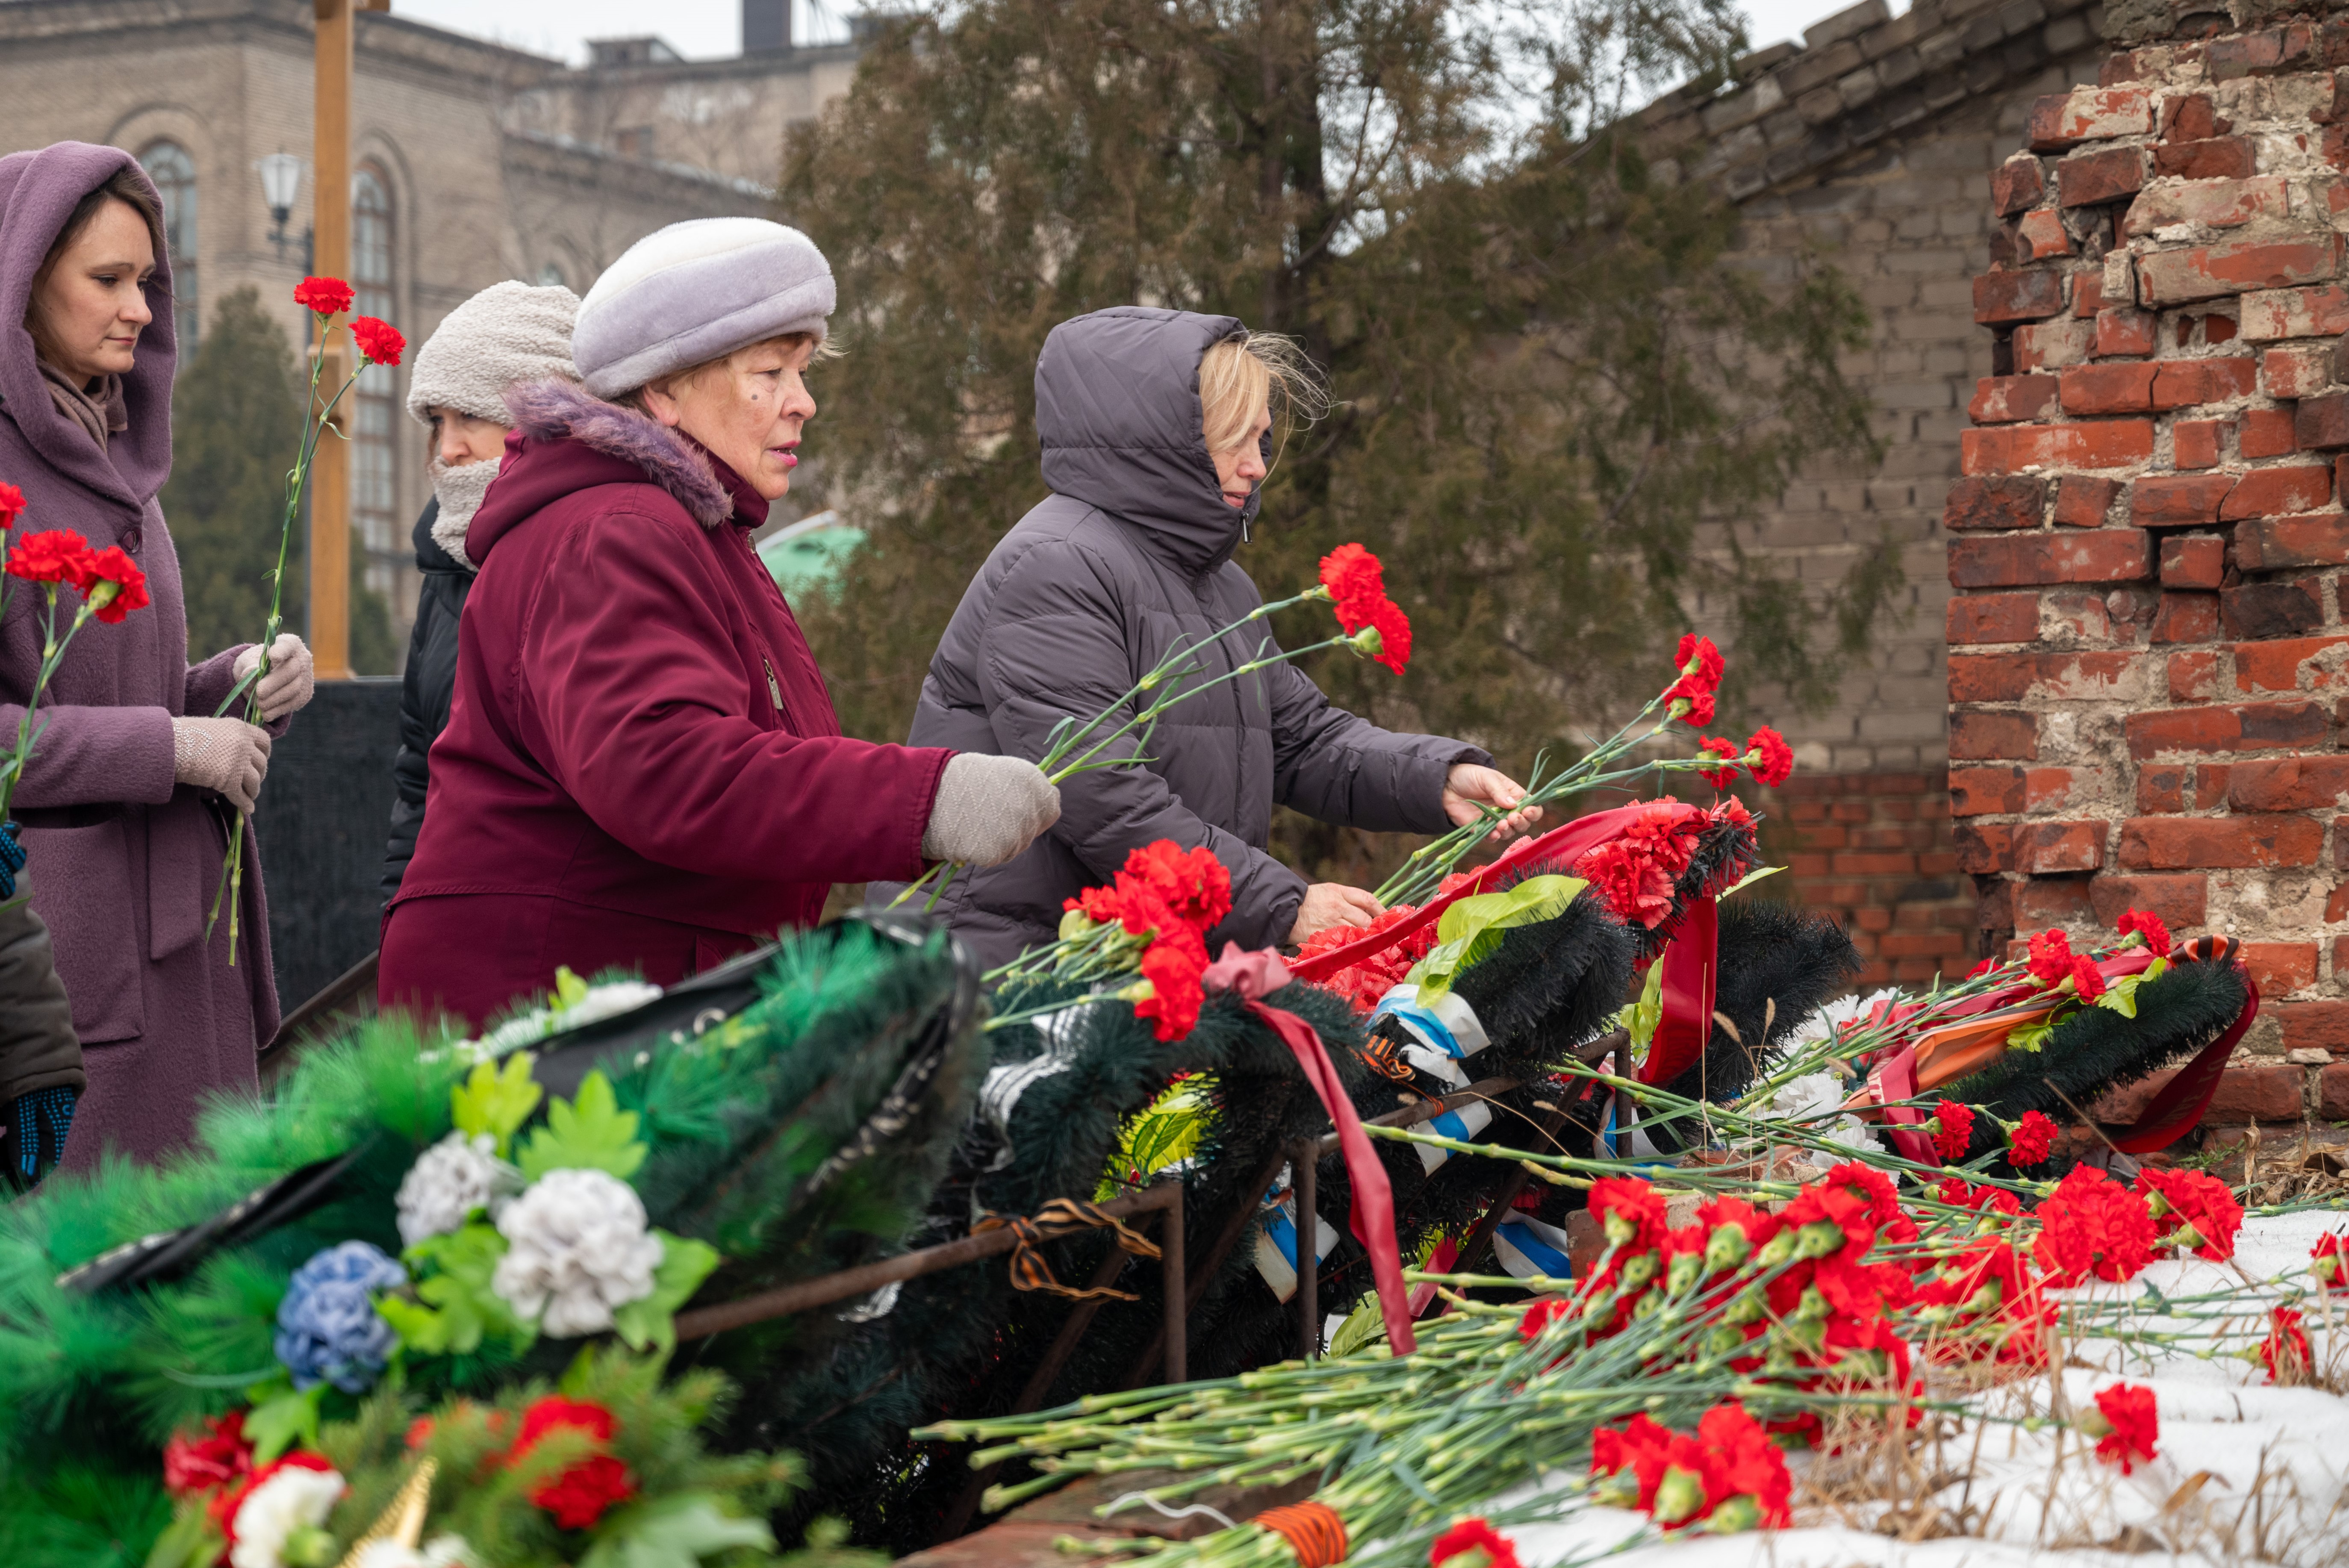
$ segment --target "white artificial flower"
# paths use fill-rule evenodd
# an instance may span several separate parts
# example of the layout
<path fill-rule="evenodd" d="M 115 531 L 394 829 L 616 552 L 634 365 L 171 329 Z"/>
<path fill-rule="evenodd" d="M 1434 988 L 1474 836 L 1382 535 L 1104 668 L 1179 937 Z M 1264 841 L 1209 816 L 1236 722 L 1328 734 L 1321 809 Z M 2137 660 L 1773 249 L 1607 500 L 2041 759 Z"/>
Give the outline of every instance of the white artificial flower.
<path fill-rule="evenodd" d="M 456 1232 L 475 1209 L 498 1210 L 503 1198 L 521 1188 L 520 1172 L 495 1157 L 495 1138 L 486 1131 L 471 1136 L 453 1130 L 421 1154 L 404 1178 L 395 1198 L 398 1225 L 404 1245 L 411 1246 L 427 1238 Z"/>
<path fill-rule="evenodd" d="M 640 1199 L 626 1182 L 599 1169 L 564 1169 L 549 1171 L 504 1209 L 496 1224 L 511 1245 L 492 1275 L 492 1289 L 526 1319 L 537 1319 L 543 1333 L 567 1338 L 613 1328 L 613 1309 L 652 1295 L 665 1247 L 647 1233 L 647 1219 Z"/>
<path fill-rule="evenodd" d="M 1811 1132 L 1830 1141 L 1856 1149 L 1875 1148 L 1875 1140 L 1864 1122 L 1853 1116 L 1841 1116 L 1829 1122 L 1816 1119 L 1837 1109 L 1847 1097 L 1844 1082 L 1829 1072 L 1800 1076 L 1779 1088 L 1769 1099 L 1754 1106 L 1752 1113 L 1758 1120 L 1804 1121 Z"/>
<path fill-rule="evenodd" d="M 355 1560 L 356 1568 L 472 1568 L 471 1547 L 460 1536 L 443 1534 L 425 1543 L 421 1549 L 388 1540 L 371 1541 L 360 1548 Z"/>
<path fill-rule="evenodd" d="M 1844 1025 L 1862 1019 L 1880 1002 L 1899 1000 L 1899 991 L 1886 987 L 1865 997 L 1847 996 L 1825 1005 L 1797 1026 L 1785 1047 L 1788 1056 L 1799 1055 L 1804 1047 L 1834 1039 Z"/>
<path fill-rule="evenodd" d="M 283 1553 L 287 1542 L 297 1530 L 321 1527 L 347 1488 L 344 1477 L 337 1471 L 286 1466 L 251 1490 L 238 1506 L 233 1521 L 236 1542 L 230 1554 L 231 1568 L 284 1568 Z"/>
<path fill-rule="evenodd" d="M 642 981 L 619 981 L 590 987 L 585 995 L 574 1004 L 560 1009 L 555 1017 L 558 1027 L 567 1030 L 631 1011 L 659 998 L 663 993 L 661 986 Z"/>

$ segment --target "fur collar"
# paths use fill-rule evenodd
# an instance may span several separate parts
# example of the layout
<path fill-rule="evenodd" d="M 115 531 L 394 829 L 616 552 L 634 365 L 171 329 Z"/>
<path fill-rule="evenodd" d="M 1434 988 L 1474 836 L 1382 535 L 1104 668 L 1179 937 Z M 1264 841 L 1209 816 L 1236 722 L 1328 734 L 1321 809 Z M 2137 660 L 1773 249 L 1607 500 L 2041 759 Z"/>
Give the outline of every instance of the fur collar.
<path fill-rule="evenodd" d="M 570 439 L 642 469 L 651 481 L 666 490 L 706 528 L 716 529 L 734 516 L 735 500 L 694 444 L 676 430 L 634 410 L 593 397 L 575 383 L 559 377 L 517 385 L 505 391 L 505 401 L 517 427 L 534 441 Z"/>

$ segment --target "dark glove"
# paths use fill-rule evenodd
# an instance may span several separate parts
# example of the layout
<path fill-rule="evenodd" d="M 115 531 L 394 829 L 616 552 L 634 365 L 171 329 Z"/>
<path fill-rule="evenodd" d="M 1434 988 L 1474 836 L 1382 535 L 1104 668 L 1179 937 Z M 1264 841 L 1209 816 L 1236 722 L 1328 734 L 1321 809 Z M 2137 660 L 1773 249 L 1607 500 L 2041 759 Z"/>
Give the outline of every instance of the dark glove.
<path fill-rule="evenodd" d="M 33 1188 L 61 1160 L 78 1101 L 78 1091 L 60 1086 L 29 1091 L 0 1109 L 0 1175 L 13 1191 L 21 1193 Z"/>

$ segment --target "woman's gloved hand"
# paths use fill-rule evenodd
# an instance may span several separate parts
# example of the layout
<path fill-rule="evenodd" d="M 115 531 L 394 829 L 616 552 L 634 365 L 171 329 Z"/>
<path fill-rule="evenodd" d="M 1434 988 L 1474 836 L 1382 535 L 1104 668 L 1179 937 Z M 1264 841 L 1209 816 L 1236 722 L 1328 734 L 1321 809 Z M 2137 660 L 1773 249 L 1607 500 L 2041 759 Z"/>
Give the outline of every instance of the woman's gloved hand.
<path fill-rule="evenodd" d="M 33 1090 L 0 1108 L 0 1181 L 19 1193 L 30 1190 L 61 1160 L 78 1098 L 76 1090 L 64 1086 Z"/>
<path fill-rule="evenodd" d="M 990 868 L 1015 858 L 1060 818 L 1060 792 L 1035 765 L 1019 758 L 958 752 L 948 760 L 940 780 L 920 848 L 925 858 Z"/>
<path fill-rule="evenodd" d="M 264 723 L 274 723 L 305 707 L 314 695 L 316 683 L 313 655 L 300 636 L 287 632 L 279 635 L 270 648 L 270 669 L 258 684 L 259 716 Z M 246 647 L 233 663 L 233 676 L 240 683 L 260 665 L 261 648 L 256 645 Z"/>
<path fill-rule="evenodd" d="M 268 766 L 272 741 L 265 731 L 243 720 L 226 717 L 173 717 L 175 782 L 219 791 L 242 813 L 253 810 Z"/>

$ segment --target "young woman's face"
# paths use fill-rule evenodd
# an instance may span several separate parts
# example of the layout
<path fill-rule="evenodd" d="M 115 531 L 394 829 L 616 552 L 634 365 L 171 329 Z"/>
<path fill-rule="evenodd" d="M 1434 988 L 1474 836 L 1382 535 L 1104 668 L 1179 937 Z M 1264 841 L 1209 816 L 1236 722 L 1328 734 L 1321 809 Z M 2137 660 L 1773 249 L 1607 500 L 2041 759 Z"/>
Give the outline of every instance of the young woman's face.
<path fill-rule="evenodd" d="M 1261 440 L 1270 431 L 1271 422 L 1268 407 L 1260 411 L 1244 439 L 1235 447 L 1212 455 L 1224 500 L 1232 509 L 1243 508 L 1268 471 L 1261 451 Z"/>
<path fill-rule="evenodd" d="M 124 201 L 108 201 L 82 233 L 67 245 L 35 293 L 33 305 L 47 351 L 60 361 L 55 367 L 82 382 L 131 371 L 140 333 L 153 318 L 141 288 L 157 265 L 152 241 L 144 217 Z"/>
<path fill-rule="evenodd" d="M 456 469 L 502 458 L 508 427 L 438 405 L 429 410 L 434 424 L 436 453 L 443 468 Z"/>
<path fill-rule="evenodd" d="M 804 424 L 817 410 L 802 377 L 816 349 L 812 342 L 788 344 L 775 342 L 740 351 L 722 364 L 662 391 L 647 387 L 644 402 L 656 418 L 684 431 L 729 465 L 761 496 L 771 501 L 788 492 Z"/>

